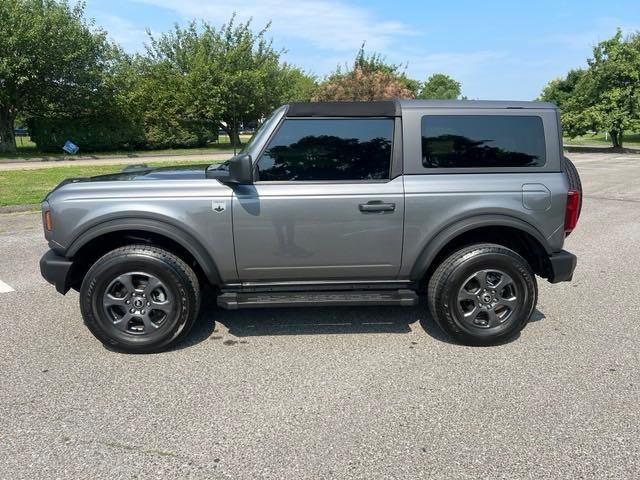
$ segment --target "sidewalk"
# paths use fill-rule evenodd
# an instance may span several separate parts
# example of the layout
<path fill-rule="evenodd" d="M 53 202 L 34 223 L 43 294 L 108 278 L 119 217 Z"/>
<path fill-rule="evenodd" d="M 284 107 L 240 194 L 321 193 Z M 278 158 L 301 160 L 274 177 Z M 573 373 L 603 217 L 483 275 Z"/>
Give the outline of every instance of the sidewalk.
<path fill-rule="evenodd" d="M 21 161 L 0 162 L 0 171 L 15 170 L 28 170 L 52 168 L 66 166 L 87 166 L 94 165 L 98 166 L 105 165 L 134 164 L 156 162 L 199 162 L 204 163 L 223 160 L 231 157 L 234 153 L 230 152 L 224 152 L 188 154 L 128 155 L 117 155 L 106 157 L 80 157 L 71 160 L 67 159 L 63 160 Z"/>

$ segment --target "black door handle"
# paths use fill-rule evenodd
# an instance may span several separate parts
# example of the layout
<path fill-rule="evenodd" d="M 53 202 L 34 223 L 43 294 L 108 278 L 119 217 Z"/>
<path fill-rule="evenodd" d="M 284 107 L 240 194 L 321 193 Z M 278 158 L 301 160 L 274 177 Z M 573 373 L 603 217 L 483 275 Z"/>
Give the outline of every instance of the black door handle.
<path fill-rule="evenodd" d="M 381 201 L 370 201 L 370 202 L 359 204 L 359 210 L 364 213 L 375 212 L 386 212 L 395 210 L 395 203 L 385 203 Z"/>

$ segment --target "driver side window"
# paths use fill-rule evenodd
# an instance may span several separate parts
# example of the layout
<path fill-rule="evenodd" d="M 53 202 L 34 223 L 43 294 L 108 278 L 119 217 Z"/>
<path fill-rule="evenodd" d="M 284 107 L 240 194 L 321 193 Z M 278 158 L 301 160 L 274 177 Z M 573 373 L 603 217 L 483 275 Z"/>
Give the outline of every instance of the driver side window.
<path fill-rule="evenodd" d="M 259 181 L 317 181 L 382 180 L 390 178 L 390 171 L 394 120 L 390 118 L 360 118 L 356 119 L 286 119 L 267 147 L 257 163 Z"/>

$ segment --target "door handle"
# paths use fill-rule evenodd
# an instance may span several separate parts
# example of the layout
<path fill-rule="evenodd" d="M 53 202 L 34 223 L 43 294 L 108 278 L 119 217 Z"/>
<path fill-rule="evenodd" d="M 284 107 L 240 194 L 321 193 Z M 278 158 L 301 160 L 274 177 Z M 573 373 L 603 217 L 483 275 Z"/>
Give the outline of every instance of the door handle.
<path fill-rule="evenodd" d="M 359 204 L 359 210 L 364 213 L 375 212 L 383 212 L 394 211 L 396 206 L 395 203 L 385 203 L 381 201 L 370 201 L 366 203 Z"/>

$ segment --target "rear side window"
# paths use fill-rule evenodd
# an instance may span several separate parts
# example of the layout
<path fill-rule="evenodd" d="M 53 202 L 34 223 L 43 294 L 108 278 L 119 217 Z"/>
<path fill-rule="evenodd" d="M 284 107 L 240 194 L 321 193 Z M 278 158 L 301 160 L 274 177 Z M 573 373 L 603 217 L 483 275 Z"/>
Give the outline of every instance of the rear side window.
<path fill-rule="evenodd" d="M 374 180 L 389 179 L 394 121 L 389 118 L 382 119 L 286 119 L 268 145 L 257 164 L 260 181 L 317 181 Z"/>
<path fill-rule="evenodd" d="M 449 116 L 423 116 L 421 121 L 422 147 L 422 162 L 424 167 L 431 168 L 537 167 L 545 165 L 545 143 L 542 119 L 538 116 L 476 115 L 451 115 Z"/>

